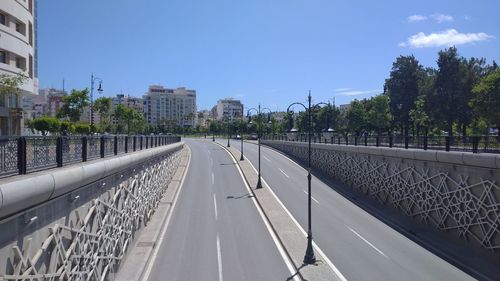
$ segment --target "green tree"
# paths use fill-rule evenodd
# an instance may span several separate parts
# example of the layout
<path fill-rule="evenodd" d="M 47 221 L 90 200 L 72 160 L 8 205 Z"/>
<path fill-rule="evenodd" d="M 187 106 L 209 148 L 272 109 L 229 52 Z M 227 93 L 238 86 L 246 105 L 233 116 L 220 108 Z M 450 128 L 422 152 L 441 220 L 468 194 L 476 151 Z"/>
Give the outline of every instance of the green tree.
<path fill-rule="evenodd" d="M 409 111 L 414 108 L 413 107 L 420 92 L 420 85 L 424 72 L 423 68 L 412 54 L 411 56 L 401 56 L 397 58 L 392 67 L 390 74 L 390 78 L 385 81 L 384 89 L 384 93 L 390 97 L 390 110 L 394 117 L 394 121 L 400 126 L 407 136 L 410 123 Z"/>
<path fill-rule="evenodd" d="M 500 137 L 500 70 L 498 67 L 497 69 L 481 79 L 480 83 L 476 85 L 473 89 L 474 98 L 471 100 L 470 105 L 478 116 L 483 118 L 491 125 L 495 126 L 498 130 L 498 137 Z"/>
<path fill-rule="evenodd" d="M 128 133 L 126 134 L 135 133 L 139 133 L 143 131 L 145 127 L 145 120 L 143 115 L 137 111 L 124 105 L 120 104 L 114 109 L 114 115 L 118 123 L 116 129 L 116 133 Z"/>
<path fill-rule="evenodd" d="M 367 120 L 370 125 L 376 129 L 379 135 L 383 129 L 384 130 L 390 127 L 392 119 L 392 115 L 390 111 L 390 101 L 388 96 L 384 95 L 378 95 L 373 97 L 369 100 L 370 108 L 367 113 Z"/>
<path fill-rule="evenodd" d="M 39 117 L 41 118 L 36 118 L 31 121 L 31 126 L 36 130 L 41 132 L 43 136 L 46 136 L 48 132 L 53 133 L 59 132 L 60 130 L 61 122 L 59 119 L 52 117 Z"/>
<path fill-rule="evenodd" d="M 365 107 L 363 103 L 359 100 L 355 100 L 350 103 L 350 107 L 346 114 L 348 130 L 354 133 L 356 137 L 360 136 L 363 130 L 365 130 L 367 126 L 367 112 Z"/>
<path fill-rule="evenodd" d="M 436 106 L 441 114 L 441 118 L 446 119 L 448 135 L 453 137 L 453 123 L 456 121 L 458 116 L 457 107 L 460 103 L 460 97 L 462 89 L 462 84 L 461 61 L 458 55 L 456 47 L 450 47 L 450 48 L 440 51 L 437 63 L 439 68 L 436 79 L 436 92 L 435 99 L 432 101 L 434 106 Z"/>
<path fill-rule="evenodd" d="M 89 124 L 87 123 L 76 123 L 74 126 L 74 130 L 77 134 L 86 135 L 90 134 L 91 130 L 91 128 Z"/>
<path fill-rule="evenodd" d="M 112 99 L 108 97 L 101 97 L 97 99 L 96 99 L 94 103 L 94 110 L 99 113 L 100 117 L 99 130 L 102 133 L 110 131 L 111 127 L 111 119 L 110 121 L 112 106 Z"/>
<path fill-rule="evenodd" d="M 13 94 L 17 96 L 20 92 L 19 87 L 24 83 L 27 78 L 24 74 L 20 73 L 13 75 L 6 74 L 2 73 L 0 73 L 0 99 L 4 99 L 6 95 Z"/>
<path fill-rule="evenodd" d="M 73 89 L 70 95 L 63 97 L 63 105 L 57 114 L 57 118 L 68 118 L 72 122 L 78 122 L 83 111 L 84 107 L 89 105 L 89 101 L 88 88 L 80 91 Z"/>
<path fill-rule="evenodd" d="M 410 117 L 411 121 L 415 124 L 416 128 L 416 135 L 418 136 L 420 135 L 420 131 L 422 127 L 427 129 L 429 125 L 429 121 L 430 121 L 429 117 L 425 110 L 425 96 L 419 96 L 419 97 L 415 102 L 415 108 L 410 111 Z"/>

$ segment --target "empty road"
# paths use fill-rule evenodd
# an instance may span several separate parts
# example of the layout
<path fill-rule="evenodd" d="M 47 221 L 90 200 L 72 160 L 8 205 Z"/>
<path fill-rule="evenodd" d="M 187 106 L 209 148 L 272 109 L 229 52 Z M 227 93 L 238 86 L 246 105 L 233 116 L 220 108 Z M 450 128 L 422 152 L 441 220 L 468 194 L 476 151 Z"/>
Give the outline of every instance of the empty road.
<path fill-rule="evenodd" d="M 149 280 L 170 280 L 187 281 L 214 280 L 218 281 L 247 280 L 285 280 L 292 275 L 255 205 L 233 160 L 226 151 L 211 142 L 185 140 L 192 153 L 187 175 L 182 187 L 167 228 L 150 271 L 145 272 Z"/>
<path fill-rule="evenodd" d="M 312 185 L 312 215 L 313 239 L 326 255 L 348 280 L 378 280 L 382 281 L 421 280 L 474 280 L 472 277 L 417 244 L 377 219 L 342 196 L 318 179 L 313 176 Z M 307 171 L 280 154 L 268 148 L 261 146 L 261 169 L 263 179 L 305 230 L 307 226 Z M 244 142 L 244 150 L 245 162 L 250 160 L 257 169 L 257 145 Z M 240 141 L 231 140 L 231 146 L 240 150 Z M 218 139 L 220 143 L 226 145 L 228 140 Z"/>

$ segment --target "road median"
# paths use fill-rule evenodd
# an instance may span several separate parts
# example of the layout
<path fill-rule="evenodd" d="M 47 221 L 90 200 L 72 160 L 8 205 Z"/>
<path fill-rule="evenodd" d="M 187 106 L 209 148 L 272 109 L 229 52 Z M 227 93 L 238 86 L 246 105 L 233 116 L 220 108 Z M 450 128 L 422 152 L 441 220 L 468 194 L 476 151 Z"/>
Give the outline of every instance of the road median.
<path fill-rule="evenodd" d="M 313 246 L 316 253 L 317 263 L 313 265 L 304 265 L 303 260 L 306 248 L 307 242 L 306 234 L 304 230 L 297 222 L 263 179 L 263 188 L 256 189 L 258 177 L 255 167 L 248 160 L 238 161 L 237 162 L 248 184 L 251 188 L 257 202 L 270 224 L 296 270 L 296 274 L 303 280 L 315 280 L 320 281 L 325 280 L 346 280 L 342 275 L 316 245 Z M 232 147 L 226 147 L 217 143 L 232 155 L 235 160 L 239 158 L 239 151 Z"/>

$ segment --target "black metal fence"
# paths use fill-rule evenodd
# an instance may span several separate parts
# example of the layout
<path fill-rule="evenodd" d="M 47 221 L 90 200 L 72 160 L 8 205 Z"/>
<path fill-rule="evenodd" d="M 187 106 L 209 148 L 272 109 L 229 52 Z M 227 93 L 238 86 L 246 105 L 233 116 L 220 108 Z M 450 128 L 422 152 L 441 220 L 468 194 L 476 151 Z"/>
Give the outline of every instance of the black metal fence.
<path fill-rule="evenodd" d="M 343 145 L 368 146 L 414 149 L 433 150 L 456 151 L 478 153 L 493 153 L 500 154 L 500 138 L 496 136 L 470 136 L 466 137 L 452 136 L 415 136 L 367 135 L 356 136 L 352 135 L 334 135 L 330 137 L 325 137 L 320 134 L 313 134 L 310 140 L 314 143 L 319 143 Z M 278 140 L 285 141 L 308 142 L 308 134 L 284 135 L 275 135 L 267 135 L 263 136 L 263 140 Z"/>
<path fill-rule="evenodd" d="M 137 135 L 132 136 L 126 135 L 104 135 L 102 136 L 50 136 L 44 137 L 40 136 L 18 137 L 0 137 L 0 177 L 27 173 L 82 162 L 103 158 L 136 151 L 175 143 L 181 140 L 180 136 L 153 135 L 155 136 Z"/>

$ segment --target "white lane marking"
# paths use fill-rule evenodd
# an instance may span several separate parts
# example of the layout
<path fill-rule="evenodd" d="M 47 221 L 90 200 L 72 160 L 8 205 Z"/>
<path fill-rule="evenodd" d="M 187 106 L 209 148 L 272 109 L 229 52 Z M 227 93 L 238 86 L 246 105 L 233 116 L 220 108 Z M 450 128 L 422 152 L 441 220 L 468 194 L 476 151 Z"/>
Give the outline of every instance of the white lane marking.
<path fill-rule="evenodd" d="M 271 160 L 265 156 L 262 157 L 269 162 L 271 162 Z"/>
<path fill-rule="evenodd" d="M 311 199 L 316 202 L 316 203 L 320 205 L 321 204 L 317 201 L 319 200 L 317 200 L 312 196 L 311 195 Z M 308 194 L 308 192 L 304 190 L 303 191 L 307 196 Z"/>
<path fill-rule="evenodd" d="M 291 261 L 283 247 L 283 246 L 279 241 L 269 222 L 265 216 L 262 210 L 259 206 L 255 198 L 252 195 L 252 200 L 259 214 L 272 238 L 272 239 L 276 246 L 290 273 L 294 276 L 293 281 L 300 281 L 299 276 L 296 275 L 296 270 L 293 265 Z M 243 182 L 249 193 L 253 193 L 251 189 L 247 182 L 239 165 L 236 165 L 238 172 L 239 172 Z M 233 155 L 229 151 L 225 149 L 225 150 L 233 160 L 233 163 L 237 164 L 237 162 Z M 250 164 L 257 174 L 257 172 L 255 168 L 250 162 Z M 303 232 L 305 236 L 305 231 L 299 226 L 299 227 Z M 345 279 L 340 281 L 346 281 Z M 294 222 L 298 225 L 296 221 Z M 324 258 L 326 256 L 323 254 Z M 326 259 L 328 264 L 327 257 Z M 292 218 L 294 221 L 293 217 Z"/>
<path fill-rule="evenodd" d="M 354 230 L 348 226 L 346 226 L 347 228 L 361 239 L 375 250 L 380 254 L 387 258 L 388 258 L 388 256 L 376 247 L 362 236 L 359 234 Z"/>
<path fill-rule="evenodd" d="M 218 220 L 217 204 L 216 197 L 214 193 L 213 195 L 214 207 L 215 215 L 215 219 Z"/>
<path fill-rule="evenodd" d="M 214 174 L 212 171 L 211 175 L 212 185 L 214 185 Z"/>
<path fill-rule="evenodd" d="M 217 255 L 218 267 L 219 277 L 219 281 L 223 281 L 222 264 L 221 250 L 220 243 L 219 235 L 217 235 L 216 244 L 217 242 Z"/>
<path fill-rule="evenodd" d="M 280 172 L 286 176 L 288 179 L 289 177 L 283 170 L 279 168 Z"/>
<path fill-rule="evenodd" d="M 159 241 L 155 247 L 154 246 L 153 252 L 149 260 L 149 263 L 145 272 L 143 276 L 142 281 L 147 281 L 151 272 L 160 248 L 161 248 L 162 243 L 165 239 L 164 238 L 169 224 L 173 213 L 177 204 L 179 196 L 184 185 L 186 176 L 188 172 L 190 165 L 191 155 L 188 161 L 189 165 L 187 165 L 182 178 L 181 184 L 178 189 L 176 193 L 170 210 L 162 230 L 160 236 L 157 241 Z M 189 151 L 190 156 L 191 154 L 191 149 L 187 144 L 186 146 Z"/>
<path fill-rule="evenodd" d="M 319 254 L 323 259 L 330 267 L 341 281 L 347 281 L 347 280 L 340 271 L 335 266 L 327 256 L 315 242 L 314 240 L 312 243 L 314 248 Z M 307 233 L 281 201 L 263 178 L 262 179 L 262 183 L 266 186 L 277 201 L 285 211 L 305 237 L 307 237 Z M 257 171 L 253 164 L 250 161 L 248 162 L 255 172 L 257 173 Z M 243 178 L 243 175 L 238 165 L 238 167 L 239 171 Z M 290 161 L 294 163 L 291 159 Z M 299 165 L 295 163 L 297 165 L 300 167 Z M 294 271 L 293 274 L 295 274 Z M 296 278 L 298 278 L 297 275 Z M 246 180 L 245 183 L 246 185 Z M 247 186 L 249 189 L 248 185 Z"/>

